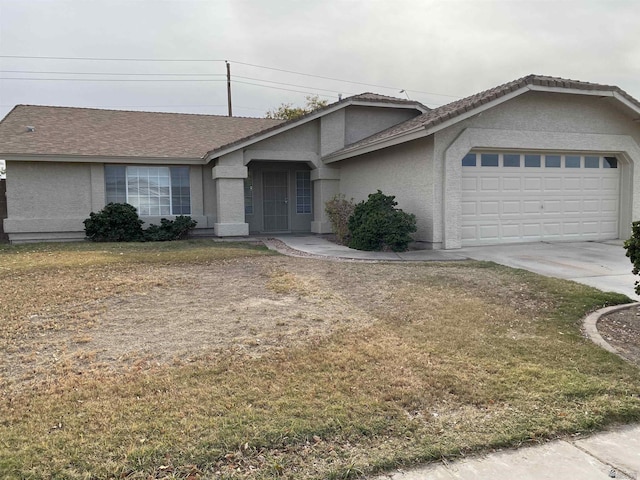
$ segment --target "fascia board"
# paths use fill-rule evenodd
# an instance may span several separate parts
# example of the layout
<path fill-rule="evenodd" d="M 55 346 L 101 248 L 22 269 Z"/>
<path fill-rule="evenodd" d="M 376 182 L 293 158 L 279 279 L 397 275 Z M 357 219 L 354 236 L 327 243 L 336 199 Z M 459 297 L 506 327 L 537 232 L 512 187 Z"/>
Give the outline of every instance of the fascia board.
<path fill-rule="evenodd" d="M 0 153 L 0 158 L 9 161 L 57 162 L 62 163 L 105 163 L 128 164 L 147 164 L 170 165 L 180 164 L 189 165 L 199 165 L 203 163 L 203 158 L 156 157 L 133 157 L 111 156 L 92 156 L 70 155 L 44 155 Z"/>

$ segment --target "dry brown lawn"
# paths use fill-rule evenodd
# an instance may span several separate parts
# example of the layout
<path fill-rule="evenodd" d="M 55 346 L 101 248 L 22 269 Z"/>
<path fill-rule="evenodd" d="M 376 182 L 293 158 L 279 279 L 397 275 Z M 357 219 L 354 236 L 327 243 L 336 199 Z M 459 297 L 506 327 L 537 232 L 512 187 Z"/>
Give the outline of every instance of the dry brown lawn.
<path fill-rule="evenodd" d="M 474 262 L 412 264 L 335 262 L 279 256 L 257 247 L 196 241 L 173 244 L 9 246 L 0 251 L 0 402 L 0 477 L 16 478 L 349 478 L 402 465 L 600 428 L 612 422 L 640 419 L 640 377 L 637 369 L 590 344 L 579 332 L 579 317 L 596 307 L 627 301 L 625 297 L 490 264 Z"/>

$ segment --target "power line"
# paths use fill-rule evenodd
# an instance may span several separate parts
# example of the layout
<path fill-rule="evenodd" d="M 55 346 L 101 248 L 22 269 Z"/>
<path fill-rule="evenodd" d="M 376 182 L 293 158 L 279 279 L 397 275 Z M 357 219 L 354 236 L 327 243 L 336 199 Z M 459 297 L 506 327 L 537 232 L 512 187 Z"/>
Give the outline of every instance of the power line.
<path fill-rule="evenodd" d="M 314 95 L 317 93 L 313 92 L 296 90 L 279 87 L 272 86 L 268 85 L 264 85 L 236 80 L 235 83 L 245 84 L 246 85 L 250 85 L 273 89 L 305 94 L 310 95 Z M 335 98 L 339 97 L 335 95 L 331 95 L 323 94 L 320 96 Z"/>
<path fill-rule="evenodd" d="M 58 60 L 77 60 L 100 61 L 127 61 L 150 62 L 223 62 L 227 61 L 241 65 L 298 75 L 340 82 L 399 91 L 402 90 L 409 92 L 454 98 L 461 98 L 461 95 L 454 95 L 437 93 L 384 85 L 374 84 L 318 75 L 267 66 L 232 60 L 208 59 L 162 59 L 140 58 L 110 58 L 88 57 L 64 57 L 42 56 L 0 55 L 0 58 L 33 59 Z"/>
<path fill-rule="evenodd" d="M 96 79 L 74 78 L 44 78 L 22 77 L 0 77 L 0 80 L 13 80 L 36 81 L 69 81 L 92 82 L 224 82 L 224 79 Z"/>
<path fill-rule="evenodd" d="M 163 59 L 141 58 L 112 58 L 90 57 L 67 57 L 45 56 L 31 56 L 9 55 L 0 55 L 0 58 L 32 59 L 59 60 L 76 60 L 99 61 L 125 61 L 148 62 L 223 62 L 226 60 L 214 59 Z"/>
<path fill-rule="evenodd" d="M 201 73 L 127 73 L 105 72 L 87 72 L 55 71 L 43 71 L 21 70 L 0 70 L 0 73 L 10 73 L 33 74 L 56 74 L 64 75 L 62 74 L 75 75 L 94 75 L 117 76 L 225 76 L 225 74 Z"/>

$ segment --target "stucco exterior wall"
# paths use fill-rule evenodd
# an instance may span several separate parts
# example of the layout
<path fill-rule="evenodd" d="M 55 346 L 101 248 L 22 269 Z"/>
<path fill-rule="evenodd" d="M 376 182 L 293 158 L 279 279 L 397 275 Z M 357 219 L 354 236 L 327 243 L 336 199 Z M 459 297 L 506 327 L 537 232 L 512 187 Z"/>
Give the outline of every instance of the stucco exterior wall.
<path fill-rule="evenodd" d="M 301 151 L 319 153 L 319 119 L 302 125 L 277 135 L 256 143 L 247 148 L 246 151 L 262 150 L 271 151 Z"/>
<path fill-rule="evenodd" d="M 350 106 L 345 109 L 346 122 L 345 123 L 346 128 L 345 135 L 345 144 L 349 145 L 376 133 L 414 117 L 421 113 L 415 110 L 391 108 L 380 108 L 360 106 Z"/>
<path fill-rule="evenodd" d="M 538 92 L 529 92 L 435 133 L 434 138 L 434 164 L 436 205 L 442 205 L 439 214 L 434 217 L 433 230 L 433 242 L 443 242 L 444 248 L 457 248 L 461 246 L 460 232 L 461 180 L 462 173 L 461 158 L 472 149 L 529 151 L 534 150 L 555 152 L 572 151 L 607 153 L 617 156 L 621 159 L 624 177 L 632 177 L 634 181 L 622 185 L 622 215 L 620 225 L 626 230 L 632 218 L 640 217 L 640 197 L 633 190 L 635 185 L 640 185 L 639 169 L 633 167 L 640 161 L 640 127 L 608 100 L 593 96 Z M 621 236 L 627 235 L 622 229 Z"/>
<path fill-rule="evenodd" d="M 399 208 L 416 215 L 418 230 L 414 236 L 417 242 L 424 242 L 432 246 L 433 238 L 432 226 L 434 213 L 433 179 L 432 164 L 433 138 L 423 138 L 417 140 L 339 162 L 340 170 L 340 191 L 348 198 L 353 198 L 356 203 L 366 199 L 369 194 L 374 193 L 379 189 L 386 195 L 395 195 Z"/>
<path fill-rule="evenodd" d="M 104 163 L 29 162 L 11 161 L 11 174 L 7 181 L 7 211 L 8 217 L 4 222 L 5 231 L 9 236 L 10 241 L 15 243 L 51 240 L 65 241 L 85 239 L 83 220 L 89 217 L 90 212 L 102 209 L 106 203 L 105 192 Z M 198 222 L 198 229 L 209 229 L 209 219 L 204 214 L 203 189 L 203 167 L 194 165 L 190 170 L 192 209 L 191 217 Z M 147 224 L 159 224 L 162 217 L 140 217 Z M 174 216 L 163 216 L 170 219 Z"/>

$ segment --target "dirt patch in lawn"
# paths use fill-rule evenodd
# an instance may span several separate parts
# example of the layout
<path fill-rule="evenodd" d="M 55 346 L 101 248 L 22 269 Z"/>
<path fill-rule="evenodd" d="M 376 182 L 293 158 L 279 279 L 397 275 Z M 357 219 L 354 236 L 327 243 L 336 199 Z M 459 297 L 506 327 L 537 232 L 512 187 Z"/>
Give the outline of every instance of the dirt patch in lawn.
<path fill-rule="evenodd" d="M 640 366 L 640 306 L 633 306 L 616 312 L 615 312 L 600 318 L 597 324 L 597 328 L 602 337 L 619 351 L 621 355 L 636 364 Z"/>
<path fill-rule="evenodd" d="M 228 260 L 221 263 L 138 267 L 122 274 L 130 279 L 126 286 L 111 293 L 111 289 L 91 277 L 84 279 L 89 283 L 81 294 L 84 298 L 28 315 L 27 323 L 14 338 L 0 365 L 0 375 L 21 384 L 45 379 L 55 373 L 74 371 L 80 374 L 94 368 L 122 368 L 186 363 L 221 353 L 258 356 L 269 350 L 300 345 L 314 338 L 324 337 L 341 328 L 361 328 L 373 322 L 370 314 L 346 300 L 340 291 L 328 284 L 317 271 L 321 263 L 299 260 L 297 266 L 281 256 L 260 258 Z M 57 272 L 55 276 L 60 287 L 65 284 L 65 276 L 74 272 Z M 99 294 L 101 290 L 108 291 L 103 299 Z M 118 279 L 103 273 L 102 277 Z"/>

